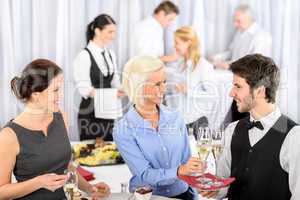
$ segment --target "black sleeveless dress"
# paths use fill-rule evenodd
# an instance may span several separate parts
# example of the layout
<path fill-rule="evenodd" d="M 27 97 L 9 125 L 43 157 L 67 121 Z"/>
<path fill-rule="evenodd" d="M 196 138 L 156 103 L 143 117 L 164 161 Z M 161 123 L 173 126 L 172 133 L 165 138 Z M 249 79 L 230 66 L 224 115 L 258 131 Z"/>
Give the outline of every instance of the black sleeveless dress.
<path fill-rule="evenodd" d="M 80 136 L 80 140 L 95 139 L 96 137 L 100 137 L 106 141 L 113 141 L 112 135 L 112 131 L 114 123 L 114 119 L 107 119 L 95 118 L 94 107 L 94 98 L 86 98 L 88 99 L 82 98 L 81 101 L 78 116 L 78 125 Z M 104 54 L 102 54 L 108 70 L 107 77 L 102 73 L 95 60 L 89 49 L 85 47 L 85 49 L 89 54 L 91 62 L 90 73 L 90 78 L 92 86 L 96 89 L 105 88 L 111 88 L 111 83 L 115 72 L 110 73 L 108 63 Z M 109 52 L 109 56 L 113 64 L 112 57 Z"/>
<path fill-rule="evenodd" d="M 64 171 L 67 167 L 71 157 L 71 147 L 62 115 L 59 111 L 53 114 L 53 121 L 49 124 L 46 137 L 43 132 L 27 129 L 11 121 L 5 126 L 11 128 L 16 134 L 20 147 L 20 151 L 16 158 L 16 162 L 13 171 L 15 177 L 18 182 L 22 182 L 33 178 L 37 176 L 49 173 L 64 174 Z M 58 200 L 65 199 L 63 188 L 59 188 L 54 192 L 44 189 L 40 189 L 32 193 L 17 199 L 20 200 Z"/>

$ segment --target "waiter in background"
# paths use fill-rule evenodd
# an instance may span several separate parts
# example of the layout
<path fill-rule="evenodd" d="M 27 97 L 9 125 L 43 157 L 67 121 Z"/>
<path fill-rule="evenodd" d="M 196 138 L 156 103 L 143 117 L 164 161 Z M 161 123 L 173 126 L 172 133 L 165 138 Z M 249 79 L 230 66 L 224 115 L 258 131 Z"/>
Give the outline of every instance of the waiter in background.
<path fill-rule="evenodd" d="M 95 118 L 94 99 L 96 93 L 96 89 L 119 88 L 120 84 L 119 76 L 117 71 L 116 62 L 116 56 L 113 50 L 107 48 L 107 45 L 111 43 L 114 40 L 116 32 L 116 24 L 112 17 L 106 14 L 101 14 L 94 19 L 87 27 L 86 36 L 87 44 L 86 48 L 79 53 L 75 59 L 73 64 L 74 68 L 74 77 L 76 84 L 76 86 L 82 98 L 80 105 L 78 116 L 78 125 L 80 136 L 80 140 L 93 139 L 100 138 L 107 141 L 112 141 L 112 130 L 114 123 L 114 119 Z M 120 98 L 124 93 L 119 89 L 116 95 Z"/>
<path fill-rule="evenodd" d="M 164 28 L 168 27 L 175 18 L 179 14 L 179 10 L 177 6 L 170 1 L 164 1 L 158 5 L 155 9 L 153 15 L 146 18 L 137 24 L 134 30 L 132 35 L 131 42 L 130 57 L 141 55 L 151 55 L 160 58 L 164 62 L 171 62 L 177 60 L 178 56 L 176 53 L 169 55 L 164 55 Z"/>

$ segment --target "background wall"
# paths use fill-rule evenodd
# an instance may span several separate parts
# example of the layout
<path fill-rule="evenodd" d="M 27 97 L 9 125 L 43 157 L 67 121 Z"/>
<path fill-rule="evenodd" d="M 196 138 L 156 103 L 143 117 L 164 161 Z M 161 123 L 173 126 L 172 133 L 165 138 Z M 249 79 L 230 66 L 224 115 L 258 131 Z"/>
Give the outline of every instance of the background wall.
<path fill-rule="evenodd" d="M 77 53 L 85 46 L 85 29 L 87 24 L 97 15 L 104 12 L 110 14 L 118 23 L 118 34 L 116 40 L 112 45 L 118 57 L 118 65 L 120 72 L 128 57 L 129 36 L 135 23 L 151 13 L 160 0 L 26 0 L 0 0 L 0 127 L 22 110 L 22 104 L 16 101 L 10 91 L 9 83 L 12 77 L 19 74 L 26 64 L 37 58 L 46 58 L 55 61 L 64 69 L 65 79 L 65 97 L 62 106 L 69 114 L 70 121 L 71 139 L 77 139 L 76 111 L 78 107 L 79 97 L 74 88 L 72 62 Z M 300 123 L 300 99 L 299 80 L 300 74 L 298 68 L 300 64 L 300 0 L 179 0 L 173 0 L 180 8 L 180 15 L 177 19 L 165 33 L 166 41 L 166 51 L 169 53 L 173 51 L 173 31 L 181 25 L 193 25 L 201 38 L 202 53 L 206 55 L 226 49 L 233 35 L 234 31 L 232 20 L 234 8 L 241 2 L 250 4 L 255 12 L 256 19 L 264 28 L 271 32 L 273 39 L 273 57 L 282 70 L 282 79 L 278 102 L 283 113 L 287 114 L 293 119 Z"/>

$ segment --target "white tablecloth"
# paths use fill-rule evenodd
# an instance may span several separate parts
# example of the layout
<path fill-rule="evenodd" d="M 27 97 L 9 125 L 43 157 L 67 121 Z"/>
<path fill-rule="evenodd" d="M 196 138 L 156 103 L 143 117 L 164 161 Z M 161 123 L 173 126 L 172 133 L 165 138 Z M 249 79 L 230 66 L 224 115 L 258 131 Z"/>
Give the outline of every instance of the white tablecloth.
<path fill-rule="evenodd" d="M 106 200 L 125 200 L 130 199 L 130 198 L 132 194 L 126 193 L 114 193 L 109 196 L 110 197 L 103 199 Z M 153 195 L 150 200 L 177 200 L 173 198 L 173 199 L 168 198 L 159 196 Z"/>
<path fill-rule="evenodd" d="M 100 181 L 106 183 L 110 186 L 112 194 L 113 193 L 117 193 L 121 192 L 121 183 L 127 183 L 129 186 L 129 182 L 131 175 L 131 174 L 126 164 L 122 164 L 118 165 L 101 166 L 97 167 L 82 167 L 85 169 L 93 173 L 94 173 L 95 180 L 90 183 L 95 183 Z"/>

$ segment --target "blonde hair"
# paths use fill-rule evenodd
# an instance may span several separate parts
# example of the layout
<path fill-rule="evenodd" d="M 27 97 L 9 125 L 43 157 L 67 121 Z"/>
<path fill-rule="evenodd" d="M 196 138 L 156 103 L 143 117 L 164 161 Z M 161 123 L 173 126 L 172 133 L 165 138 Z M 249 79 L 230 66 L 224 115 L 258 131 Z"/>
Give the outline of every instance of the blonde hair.
<path fill-rule="evenodd" d="M 122 75 L 122 87 L 126 94 L 128 95 L 129 99 L 132 103 L 136 104 L 141 100 L 142 94 L 142 89 L 144 84 L 149 78 L 152 73 L 157 71 L 163 68 L 164 66 L 163 62 L 159 59 L 155 57 L 151 56 L 138 56 L 129 60 L 125 65 Z"/>
<path fill-rule="evenodd" d="M 192 27 L 188 26 L 183 26 L 175 31 L 174 35 L 181 40 L 186 42 L 187 41 L 191 41 L 191 44 L 188 50 L 189 59 L 193 60 L 192 61 L 193 66 L 193 70 L 195 69 L 200 60 L 201 55 L 200 54 L 200 49 L 199 40 L 197 34 Z"/>

